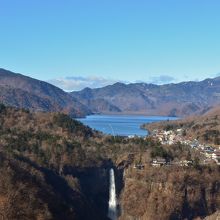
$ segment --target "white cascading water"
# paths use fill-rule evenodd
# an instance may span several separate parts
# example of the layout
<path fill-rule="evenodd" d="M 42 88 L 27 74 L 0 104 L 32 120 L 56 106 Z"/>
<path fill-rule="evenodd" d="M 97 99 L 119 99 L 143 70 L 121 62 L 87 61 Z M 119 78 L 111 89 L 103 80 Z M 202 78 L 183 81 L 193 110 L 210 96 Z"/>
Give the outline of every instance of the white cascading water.
<path fill-rule="evenodd" d="M 117 207 L 116 192 L 115 181 L 114 170 L 112 169 L 110 169 L 110 178 L 109 195 L 109 200 L 108 217 L 112 220 L 117 220 Z"/>

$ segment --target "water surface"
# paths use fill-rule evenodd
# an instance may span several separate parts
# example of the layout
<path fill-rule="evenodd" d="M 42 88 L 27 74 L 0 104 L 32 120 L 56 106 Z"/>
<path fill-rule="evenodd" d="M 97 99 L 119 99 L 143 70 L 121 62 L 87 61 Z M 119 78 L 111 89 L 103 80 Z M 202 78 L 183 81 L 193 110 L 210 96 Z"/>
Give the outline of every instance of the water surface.
<path fill-rule="evenodd" d="M 143 136 L 147 135 L 147 131 L 143 129 L 140 128 L 141 125 L 145 123 L 149 123 L 154 122 L 168 120 L 173 120 L 177 119 L 175 117 L 153 116 L 147 116 L 127 115 L 91 115 L 84 118 L 77 119 L 80 121 L 84 124 L 87 125 L 92 128 L 107 134 L 125 136 L 131 136 L 135 135 L 139 136 Z"/>

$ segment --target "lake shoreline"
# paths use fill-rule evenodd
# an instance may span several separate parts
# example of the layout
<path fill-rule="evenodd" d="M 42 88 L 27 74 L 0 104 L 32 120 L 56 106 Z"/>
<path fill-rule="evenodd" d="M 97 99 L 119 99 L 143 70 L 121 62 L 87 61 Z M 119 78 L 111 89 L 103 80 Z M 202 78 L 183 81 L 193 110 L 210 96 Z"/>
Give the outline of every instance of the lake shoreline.
<path fill-rule="evenodd" d="M 91 127 L 91 128 L 101 132 L 108 135 L 119 136 L 137 136 L 144 137 L 148 135 L 148 131 L 145 129 L 143 129 L 142 125 L 148 123 L 164 121 L 169 120 L 173 120 L 177 119 L 176 117 L 160 116 L 155 116 L 133 115 L 123 115 L 115 114 L 113 115 L 99 114 L 97 115 L 91 115 L 87 116 L 84 118 L 79 118 L 77 119 L 85 125 Z"/>
<path fill-rule="evenodd" d="M 130 112 L 102 112 L 98 113 L 100 112 L 95 112 L 91 114 L 84 116 L 87 117 L 85 116 L 96 115 L 115 115 L 124 116 L 122 115 L 127 116 L 144 116 L 149 117 L 153 116 L 164 117 L 178 117 L 180 116 L 176 116 L 172 115 L 174 116 L 163 114 L 148 114 L 144 112 L 132 112 L 128 111 Z"/>

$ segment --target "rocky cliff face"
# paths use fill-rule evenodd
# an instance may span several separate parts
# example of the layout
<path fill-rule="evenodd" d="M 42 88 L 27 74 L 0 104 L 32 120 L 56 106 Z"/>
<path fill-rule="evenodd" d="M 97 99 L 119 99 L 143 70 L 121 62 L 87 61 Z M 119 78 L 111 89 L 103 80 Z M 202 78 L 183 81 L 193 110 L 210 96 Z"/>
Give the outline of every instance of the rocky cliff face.
<path fill-rule="evenodd" d="M 195 219 L 197 216 L 201 218 L 209 215 L 220 208 L 220 192 L 219 173 L 218 169 L 216 170 L 203 171 L 198 174 L 192 170 L 177 169 L 168 171 L 161 168 L 155 168 L 148 171 L 142 176 L 141 172 L 135 174 L 135 172 L 128 170 L 124 180 L 125 182 L 124 188 L 121 194 L 121 208 L 122 212 L 119 220 L 146 220 L 159 219 L 168 220 Z"/>
<path fill-rule="evenodd" d="M 109 171 L 112 166 L 113 168 L 113 163 L 110 161 L 106 161 L 100 166 L 94 167 L 82 168 L 64 167 L 63 174 L 66 176 L 71 176 L 78 179 L 78 183 L 80 187 L 80 191 L 84 194 L 86 198 L 88 203 L 92 204 L 93 206 L 94 213 L 96 213 L 96 218 L 102 220 L 107 219 L 108 208 L 109 192 Z"/>

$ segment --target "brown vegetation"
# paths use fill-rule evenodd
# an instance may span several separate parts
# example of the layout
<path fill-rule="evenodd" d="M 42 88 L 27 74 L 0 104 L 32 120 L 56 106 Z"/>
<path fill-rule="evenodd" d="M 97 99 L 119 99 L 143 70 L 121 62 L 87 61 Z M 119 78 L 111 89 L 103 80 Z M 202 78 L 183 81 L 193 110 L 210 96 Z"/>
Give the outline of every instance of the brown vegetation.
<path fill-rule="evenodd" d="M 192 219 L 198 217 L 204 217 L 216 211 L 220 205 L 220 194 L 219 189 L 220 185 L 219 180 L 219 170 L 215 167 L 208 167 L 199 171 L 192 168 L 172 168 L 168 167 L 156 168 L 149 167 L 144 170 L 138 172 L 131 168 L 127 173 L 125 180 L 125 186 L 121 198 L 123 213 L 119 220 L 130 219 L 138 219 L 142 220 L 161 219 L 165 220 Z"/>
<path fill-rule="evenodd" d="M 150 167 L 149 161 L 155 156 L 163 157 L 169 160 L 186 158 L 190 156 L 192 160 L 196 155 L 183 145 L 163 146 L 149 137 L 145 139 L 136 137 L 132 138 L 105 136 L 60 113 L 30 113 L 29 111 L 6 107 L 1 104 L 0 112 L 0 215 L 7 219 L 86 219 L 106 219 L 108 205 L 109 171 L 110 167 L 116 167 L 116 178 L 117 192 L 121 197 L 122 211 L 122 219 L 136 218 L 153 219 L 158 216 L 162 219 L 181 219 L 186 217 L 184 196 L 187 188 L 188 193 L 186 210 L 190 210 L 190 216 L 204 216 L 210 214 L 219 208 L 219 170 L 215 167 L 201 169 L 201 167 L 175 169 L 171 167 L 157 168 Z M 144 170 L 135 169 L 126 175 L 123 183 L 123 169 L 130 170 L 135 164 L 144 164 Z M 204 209 L 201 194 L 205 190 L 207 209 Z M 165 192 L 168 187 L 169 193 Z"/>
<path fill-rule="evenodd" d="M 192 116 L 187 118 L 174 121 L 165 121 L 156 123 L 146 124 L 142 126 L 144 128 L 151 132 L 155 129 L 171 130 L 175 130 L 180 128 L 183 129 L 184 135 L 188 138 L 192 139 L 197 138 L 200 142 L 205 143 L 220 145 L 220 107 L 217 107 L 200 116 Z"/>

